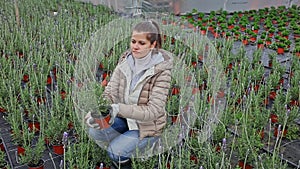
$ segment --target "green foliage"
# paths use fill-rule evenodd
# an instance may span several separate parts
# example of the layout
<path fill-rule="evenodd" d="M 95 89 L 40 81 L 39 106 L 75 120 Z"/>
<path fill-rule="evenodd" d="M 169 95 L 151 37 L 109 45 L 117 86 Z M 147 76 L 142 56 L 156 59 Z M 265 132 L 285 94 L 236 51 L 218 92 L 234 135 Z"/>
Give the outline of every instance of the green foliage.
<path fill-rule="evenodd" d="M 180 95 L 172 95 L 168 97 L 166 108 L 167 112 L 172 115 L 178 115 L 180 112 L 179 106 L 180 104 Z"/>
<path fill-rule="evenodd" d="M 92 141 L 89 142 L 90 152 L 90 158 L 92 159 L 91 162 L 96 165 L 96 164 L 103 163 L 105 167 L 106 165 L 107 167 L 111 166 L 111 160 L 107 153 L 107 151 L 105 145 L 107 143 L 103 142 L 100 142 L 99 145 L 96 143 Z"/>
<path fill-rule="evenodd" d="M 45 122 L 45 129 L 43 130 L 44 136 L 45 138 L 49 139 L 51 144 L 54 145 L 59 145 L 62 143 L 63 133 L 68 131 L 68 125 L 69 121 L 68 121 L 64 118 L 58 116 L 54 116 L 50 118 Z"/>
<path fill-rule="evenodd" d="M 286 135 L 286 138 L 290 140 L 299 140 L 300 138 L 300 130 L 298 125 L 294 123 L 293 123 L 289 125 L 288 124 L 288 129 L 287 129 L 288 131 Z"/>
<path fill-rule="evenodd" d="M 25 154 L 20 156 L 21 160 L 21 163 L 26 164 L 30 166 L 37 166 L 42 158 L 45 150 L 46 149 L 45 144 L 45 143 L 42 137 L 39 137 L 37 141 L 36 145 L 32 146 L 31 144 L 23 145 L 25 150 Z"/>
<path fill-rule="evenodd" d="M 105 116 L 110 113 L 109 112 L 111 101 L 110 101 L 106 99 L 105 98 L 103 93 L 105 88 L 99 84 L 95 84 L 95 93 L 97 101 L 98 109 L 98 110 L 101 115 Z"/>
<path fill-rule="evenodd" d="M 68 145 L 67 151 L 65 153 L 65 160 L 68 164 L 70 168 L 95 168 L 95 164 L 91 161 L 90 160 L 90 155 L 93 147 L 91 142 L 87 141 L 83 142 L 81 142 L 74 144 L 72 144 Z M 99 151 L 98 153 L 100 153 Z"/>
<path fill-rule="evenodd" d="M 30 131 L 29 130 L 29 129 L 26 124 L 27 123 L 24 123 L 20 125 L 13 125 L 12 130 L 11 136 L 12 140 L 15 144 L 16 145 L 20 145 L 22 146 L 30 144 L 34 137 L 35 133 Z"/>
<path fill-rule="evenodd" d="M 248 128 L 244 126 L 242 129 L 242 133 L 241 134 L 237 139 L 237 144 L 235 145 L 237 148 L 238 152 L 239 156 L 238 154 L 239 159 L 245 161 L 250 164 L 254 164 L 253 163 L 258 160 L 259 149 L 263 147 L 259 134 L 257 134 L 257 130 L 255 129 Z"/>
<path fill-rule="evenodd" d="M 0 167 L 7 167 L 7 169 L 9 165 L 7 160 L 6 159 L 6 155 L 5 151 L 1 151 L 0 149 Z"/>

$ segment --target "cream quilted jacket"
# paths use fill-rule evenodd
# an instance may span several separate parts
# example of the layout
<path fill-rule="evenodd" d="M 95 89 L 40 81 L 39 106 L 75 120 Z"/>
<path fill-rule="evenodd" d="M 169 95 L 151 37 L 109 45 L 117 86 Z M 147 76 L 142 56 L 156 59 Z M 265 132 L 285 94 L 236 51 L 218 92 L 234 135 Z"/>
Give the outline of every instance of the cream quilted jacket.
<path fill-rule="evenodd" d="M 134 97 L 138 98 L 137 104 L 127 104 L 124 96 L 130 85 L 131 80 L 128 76 L 131 70 L 125 58 L 128 56 L 129 52 L 125 52 L 120 59 L 119 63 L 115 69 L 106 88 L 105 87 L 104 96 L 109 99 L 114 103 L 118 103 L 120 110 L 118 116 L 125 118 L 136 119 L 140 134 L 140 139 L 149 136 L 160 136 L 166 123 L 166 119 L 167 115 L 165 108 L 165 106 L 170 86 L 171 78 L 171 70 L 173 66 L 173 57 L 171 53 L 160 48 L 159 51 L 163 55 L 164 61 L 148 69 L 137 84 L 140 86 L 140 92 Z"/>

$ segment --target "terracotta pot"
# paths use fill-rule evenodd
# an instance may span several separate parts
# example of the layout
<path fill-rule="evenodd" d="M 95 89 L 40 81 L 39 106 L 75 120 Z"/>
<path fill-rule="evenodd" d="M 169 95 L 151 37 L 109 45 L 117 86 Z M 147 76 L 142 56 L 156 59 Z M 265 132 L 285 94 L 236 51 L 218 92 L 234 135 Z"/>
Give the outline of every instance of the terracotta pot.
<path fill-rule="evenodd" d="M 214 38 L 219 38 L 221 36 L 216 32 L 213 33 Z"/>
<path fill-rule="evenodd" d="M 223 90 L 221 90 L 217 92 L 217 97 L 220 98 L 224 98 L 225 96 L 225 91 Z"/>
<path fill-rule="evenodd" d="M 270 33 L 269 32 L 268 37 L 272 38 L 274 35 L 274 33 Z"/>
<path fill-rule="evenodd" d="M 28 168 L 29 169 L 44 169 L 44 160 L 41 159 L 39 162 L 40 163 L 36 166 L 29 164 L 27 164 Z"/>
<path fill-rule="evenodd" d="M 188 28 L 194 28 L 194 25 L 190 23 L 188 24 Z"/>
<path fill-rule="evenodd" d="M 210 96 L 207 97 L 207 102 L 213 104 L 214 104 L 214 99 Z"/>
<path fill-rule="evenodd" d="M 278 116 L 275 114 L 271 113 L 270 115 L 271 123 L 277 123 L 278 121 Z"/>
<path fill-rule="evenodd" d="M 28 74 L 24 74 L 23 77 L 22 81 L 25 83 L 29 82 L 29 75 Z"/>
<path fill-rule="evenodd" d="M 244 161 L 240 160 L 238 162 L 239 167 L 241 167 L 243 169 L 253 169 L 253 166 L 249 165 L 250 164 L 245 164 Z"/>
<path fill-rule="evenodd" d="M 270 67 L 271 68 L 273 64 L 273 62 L 274 61 L 270 60 L 268 62 L 268 67 Z"/>
<path fill-rule="evenodd" d="M 61 99 L 64 100 L 65 99 L 67 95 L 66 91 L 62 90 L 60 91 Z"/>
<path fill-rule="evenodd" d="M 225 31 L 224 31 L 219 34 L 223 37 L 225 37 L 226 33 Z"/>
<path fill-rule="evenodd" d="M 98 123 L 101 129 L 105 129 L 110 127 L 109 121 L 110 119 L 110 115 L 107 115 L 107 116 L 103 118 L 95 119 L 96 123 Z"/>
<path fill-rule="evenodd" d="M 267 99 L 264 99 L 263 103 L 264 105 L 268 105 L 269 103 L 269 98 L 265 98 Z"/>
<path fill-rule="evenodd" d="M 199 87 L 200 91 L 208 89 L 207 88 L 207 83 L 204 81 Z"/>
<path fill-rule="evenodd" d="M 47 78 L 47 85 L 51 85 L 53 81 L 50 75 L 48 75 Z"/>
<path fill-rule="evenodd" d="M 244 45 L 248 45 L 249 44 L 248 40 L 244 39 L 246 40 L 242 40 L 242 42 Z"/>
<path fill-rule="evenodd" d="M 236 101 L 236 105 L 240 105 L 242 102 L 242 98 L 238 98 Z"/>
<path fill-rule="evenodd" d="M 257 34 L 258 34 L 258 29 L 252 31 Z"/>
<path fill-rule="evenodd" d="M 233 63 L 229 63 L 227 67 L 228 70 L 232 70 L 233 66 Z"/>
<path fill-rule="evenodd" d="M 200 91 L 199 87 L 194 87 L 192 90 L 192 94 L 194 95 L 198 93 L 199 91 L 200 93 Z"/>
<path fill-rule="evenodd" d="M 203 55 L 199 55 L 198 57 L 198 61 L 201 61 L 202 62 L 204 58 L 204 56 Z"/>
<path fill-rule="evenodd" d="M 6 111 L 6 109 L 2 107 L 0 107 L 0 113 L 5 113 Z"/>
<path fill-rule="evenodd" d="M 25 150 L 24 147 L 23 147 L 20 145 L 18 145 L 17 148 L 17 154 L 20 155 L 24 155 L 25 154 Z"/>
<path fill-rule="evenodd" d="M 108 77 L 108 72 L 106 71 L 104 71 L 102 75 L 102 79 L 106 79 L 107 75 Z"/>
<path fill-rule="evenodd" d="M 39 132 L 40 130 L 40 123 L 37 121 L 28 121 L 28 127 L 30 131 Z"/>
<path fill-rule="evenodd" d="M 53 152 L 58 155 L 63 155 L 64 153 L 64 147 L 63 149 L 64 145 L 62 144 L 58 144 L 60 145 L 52 145 Z"/>
<path fill-rule="evenodd" d="M 259 49 L 263 49 L 264 48 L 264 44 L 257 44 L 257 48 Z"/>
<path fill-rule="evenodd" d="M 291 79 L 294 75 L 294 72 L 292 71 L 290 71 L 289 76 Z"/>
<path fill-rule="evenodd" d="M 192 67 L 195 68 L 197 67 L 197 63 L 198 62 L 194 61 L 192 62 L 191 63 Z"/>
<path fill-rule="evenodd" d="M 269 97 L 271 100 L 275 100 L 277 94 L 276 91 L 272 91 L 269 93 Z"/>
<path fill-rule="evenodd" d="M 109 121 L 110 119 L 110 114 L 107 115 L 102 117 L 97 116 L 99 117 L 94 117 L 96 123 L 98 123 L 101 129 L 105 129 L 110 127 Z"/>
<path fill-rule="evenodd" d="M 190 129 L 189 134 L 190 137 L 194 137 L 197 136 L 199 131 L 196 129 Z"/>
<path fill-rule="evenodd" d="M 172 95 L 176 95 L 180 93 L 180 91 L 179 87 L 173 87 L 172 90 Z"/>
<path fill-rule="evenodd" d="M 284 78 L 281 78 L 279 81 L 279 83 L 282 87 L 284 83 Z"/>
<path fill-rule="evenodd" d="M 2 137 L 0 140 L 0 149 L 1 151 L 5 151 L 4 143 Z"/>
<path fill-rule="evenodd" d="M 98 162 L 95 167 L 95 169 L 110 169 L 110 167 L 107 166 L 104 162 Z M 103 165 L 101 166 L 101 165 Z M 102 168 L 101 168 L 102 167 Z"/>
<path fill-rule="evenodd" d="M 221 150 L 221 146 L 217 144 L 215 147 L 215 151 L 218 152 L 222 151 Z"/>
<path fill-rule="evenodd" d="M 250 41 L 253 42 L 255 42 L 257 38 L 255 37 L 250 37 Z"/>
<path fill-rule="evenodd" d="M 44 139 L 45 145 L 50 145 L 50 138 L 45 137 Z"/>
<path fill-rule="evenodd" d="M 68 123 L 68 128 L 69 130 L 74 128 L 74 125 L 72 121 Z"/>
<path fill-rule="evenodd" d="M 233 29 L 234 27 L 234 25 L 228 25 L 228 29 Z"/>
<path fill-rule="evenodd" d="M 171 121 L 172 123 L 176 123 L 178 118 L 178 115 L 172 115 L 171 117 Z"/>
<path fill-rule="evenodd" d="M 280 54 L 284 54 L 284 48 L 277 48 L 277 53 Z"/>
<path fill-rule="evenodd" d="M 37 101 L 38 105 L 40 105 L 44 103 L 46 103 L 46 98 L 44 97 L 38 97 L 36 101 Z"/>
<path fill-rule="evenodd" d="M 282 134 L 283 138 L 284 136 L 285 138 L 288 131 L 288 127 L 286 126 L 285 125 L 285 129 L 282 131 L 283 127 L 284 126 L 280 125 L 280 129 L 279 128 L 279 124 L 277 124 L 276 126 L 275 124 L 274 131 L 274 136 L 277 137 L 278 135 L 279 134 L 281 134 L 278 136 L 282 136 L 280 135 Z M 279 131 L 284 132 L 283 133 L 279 133 Z"/>
<path fill-rule="evenodd" d="M 105 87 L 105 85 L 106 87 L 108 83 L 107 79 L 103 79 L 102 83 L 101 81 L 101 86 Z"/>
<path fill-rule="evenodd" d="M 190 160 L 194 162 L 194 164 L 198 164 L 198 158 L 194 155 L 190 155 Z"/>
<path fill-rule="evenodd" d="M 99 66 L 100 69 L 102 70 L 104 68 L 103 63 L 100 63 Z"/>
<path fill-rule="evenodd" d="M 271 41 L 267 41 L 265 42 L 267 46 L 271 45 L 273 43 Z"/>
<path fill-rule="evenodd" d="M 83 84 L 84 83 L 78 82 L 77 85 L 78 88 L 82 88 Z"/>
<path fill-rule="evenodd" d="M 259 83 L 258 85 L 257 83 L 254 87 L 254 91 L 257 92 L 258 92 L 258 91 L 260 87 Z"/>
<path fill-rule="evenodd" d="M 299 100 L 291 100 L 290 103 L 291 106 L 299 106 Z"/>

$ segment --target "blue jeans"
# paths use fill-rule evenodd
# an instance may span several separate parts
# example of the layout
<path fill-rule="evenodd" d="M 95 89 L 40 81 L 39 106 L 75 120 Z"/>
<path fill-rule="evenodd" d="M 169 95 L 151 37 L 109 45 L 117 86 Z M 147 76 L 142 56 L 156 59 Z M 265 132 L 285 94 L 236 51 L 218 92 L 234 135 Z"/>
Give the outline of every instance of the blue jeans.
<path fill-rule="evenodd" d="M 135 153 L 143 152 L 147 148 L 151 147 L 158 138 L 159 137 L 146 137 L 141 140 L 139 138 L 139 130 L 129 130 L 128 128 L 126 119 L 118 117 L 116 117 L 113 124 L 109 128 L 101 130 L 96 129 L 92 128 L 89 128 L 89 135 L 97 141 L 103 142 L 107 142 L 108 143 L 108 147 L 107 148 L 108 154 L 111 159 L 116 162 L 120 162 L 125 161 L 136 155 Z"/>

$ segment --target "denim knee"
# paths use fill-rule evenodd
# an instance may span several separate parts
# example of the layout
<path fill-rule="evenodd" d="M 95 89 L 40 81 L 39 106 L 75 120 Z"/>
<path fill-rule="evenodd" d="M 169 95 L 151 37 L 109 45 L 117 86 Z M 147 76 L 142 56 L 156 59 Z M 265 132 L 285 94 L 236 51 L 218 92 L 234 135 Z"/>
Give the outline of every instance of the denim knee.
<path fill-rule="evenodd" d="M 107 137 L 105 137 L 105 131 L 97 130 L 99 129 L 89 128 L 88 132 L 89 136 L 93 138 L 95 140 L 104 141 L 108 141 Z"/>
<path fill-rule="evenodd" d="M 126 157 L 121 155 L 122 154 L 125 152 L 116 152 L 114 153 L 112 150 L 111 144 L 108 148 L 108 155 L 110 158 L 112 160 L 119 163 L 120 161 L 120 163 L 125 162 L 130 159 L 130 157 Z M 118 154 L 114 154 L 116 153 L 118 153 Z"/>

